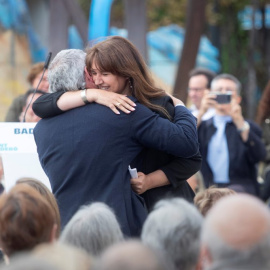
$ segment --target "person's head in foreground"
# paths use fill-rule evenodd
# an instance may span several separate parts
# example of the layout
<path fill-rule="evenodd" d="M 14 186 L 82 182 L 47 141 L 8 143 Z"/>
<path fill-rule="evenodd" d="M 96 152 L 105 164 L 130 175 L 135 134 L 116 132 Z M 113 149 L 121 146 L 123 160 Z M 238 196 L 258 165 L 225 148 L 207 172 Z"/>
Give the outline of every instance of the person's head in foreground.
<path fill-rule="evenodd" d="M 45 243 L 38 246 L 32 252 L 34 256 L 50 263 L 55 267 L 60 270 L 91 270 L 94 263 L 94 258 L 92 257 L 83 250 L 70 245 L 57 242 L 53 243 Z"/>
<path fill-rule="evenodd" d="M 168 269 L 165 261 L 152 250 L 145 245 L 139 241 L 135 240 L 131 240 L 116 244 L 108 248 L 101 256 L 98 260 L 95 266 L 94 270 L 155 270 L 163 270 Z"/>
<path fill-rule="evenodd" d="M 111 208 L 109 208 L 106 204 L 97 202 L 89 205 L 85 206 L 78 210 L 69 222 L 65 227 L 61 235 L 61 241 L 72 245 L 77 247 L 83 249 L 90 254 L 96 256 L 101 254 L 106 248 L 115 243 L 119 242 L 123 240 L 123 235 L 121 231 L 120 226 Z"/>
<path fill-rule="evenodd" d="M 47 186 L 40 181 L 36 179 L 27 177 L 28 178 L 21 178 L 16 181 L 16 184 L 24 184 L 28 185 L 32 187 L 40 193 L 51 206 L 54 212 L 55 216 L 55 221 L 57 226 L 56 237 L 58 238 L 60 234 L 61 225 L 59 208 L 56 200 L 54 196 Z"/>
<path fill-rule="evenodd" d="M 245 194 L 238 194 L 236 195 L 228 196 L 221 199 L 214 205 L 207 215 L 203 226 L 201 239 L 202 243 L 202 249 L 201 253 L 202 259 L 205 269 L 258 269 L 263 270 L 270 269 L 270 258 L 269 254 L 270 248 L 270 215 L 269 210 L 263 202 L 253 196 Z"/>
<path fill-rule="evenodd" d="M 55 237 L 57 227 L 55 223 L 55 216 L 52 208 L 48 202 L 34 189 L 30 186 L 21 184 L 15 186 L 6 194 L 0 195 L 0 245 L 3 253 L 9 257 L 18 252 L 30 250 L 40 243 L 48 242 L 52 242 Z"/>
<path fill-rule="evenodd" d="M 167 261 L 172 263 L 172 269 L 179 269 L 183 270 L 194 269 L 198 261 L 200 246 L 200 234 L 203 218 L 195 206 L 194 206 L 183 199 L 177 198 L 167 200 L 161 200 L 155 205 L 154 209 L 149 215 L 144 224 L 141 237 L 143 243 L 164 255 Z"/>
<path fill-rule="evenodd" d="M 231 195 L 236 194 L 236 192 L 235 191 L 228 188 L 218 188 L 214 186 L 212 186 L 207 189 L 196 194 L 196 196 L 194 198 L 194 203 L 195 205 L 203 216 L 207 216 L 206 215 L 211 208 L 220 198 Z"/>

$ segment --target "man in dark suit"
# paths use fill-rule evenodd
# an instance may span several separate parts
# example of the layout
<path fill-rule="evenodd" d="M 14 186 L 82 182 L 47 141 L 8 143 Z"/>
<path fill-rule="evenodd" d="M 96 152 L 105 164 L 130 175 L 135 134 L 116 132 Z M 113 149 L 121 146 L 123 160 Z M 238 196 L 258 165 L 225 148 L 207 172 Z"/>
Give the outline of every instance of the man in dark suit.
<path fill-rule="evenodd" d="M 58 201 L 63 227 L 80 206 L 95 201 L 101 201 L 107 203 L 115 212 L 124 234 L 128 236 L 138 236 L 147 213 L 142 199 L 132 191 L 130 184 L 130 176 L 128 170 L 128 166 L 142 150 L 145 146 L 165 151 L 176 156 L 189 157 L 195 155 L 198 151 L 196 120 L 179 99 L 176 103 L 174 123 L 159 117 L 146 107 L 140 104 L 133 98 L 137 105 L 136 110 L 128 114 L 113 114 L 109 108 L 95 103 L 69 111 L 58 116 L 40 120 L 34 130 L 34 135 L 41 164 L 50 181 L 54 193 Z M 64 89 L 61 83 L 66 83 L 66 90 L 85 89 L 84 72 L 84 63 L 85 53 L 79 50 L 66 50 L 59 53 L 52 62 L 49 71 L 50 91 L 56 91 Z M 59 73 L 62 76 L 54 76 Z"/>
<path fill-rule="evenodd" d="M 214 184 L 220 187 L 226 187 L 232 185 L 239 185 L 243 187 L 245 191 L 254 195 L 259 195 L 259 186 L 257 180 L 257 170 L 256 166 L 259 161 L 264 159 L 266 153 L 264 145 L 262 141 L 262 133 L 260 127 L 251 121 L 246 121 L 242 114 L 242 109 L 240 105 L 241 99 L 240 93 L 241 85 L 238 79 L 229 74 L 220 74 L 213 79 L 211 86 L 211 91 L 208 98 L 216 99 L 215 104 L 216 113 L 215 116 L 201 123 L 198 129 L 200 148 L 203 160 L 201 169 L 206 187 L 208 187 Z M 231 101 L 227 98 L 231 97 Z M 220 98 L 227 99 L 227 101 Z"/>

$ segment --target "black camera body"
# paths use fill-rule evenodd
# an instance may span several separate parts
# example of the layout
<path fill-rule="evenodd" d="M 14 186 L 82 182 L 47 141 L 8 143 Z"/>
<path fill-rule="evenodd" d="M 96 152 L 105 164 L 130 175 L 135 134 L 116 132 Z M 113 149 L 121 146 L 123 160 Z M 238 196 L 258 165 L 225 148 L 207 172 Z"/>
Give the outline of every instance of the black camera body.
<path fill-rule="evenodd" d="M 218 93 L 214 92 L 212 93 L 216 95 L 215 101 L 216 99 L 217 103 L 222 104 L 229 104 L 231 102 L 231 98 L 232 94 L 231 92 L 225 93 Z"/>

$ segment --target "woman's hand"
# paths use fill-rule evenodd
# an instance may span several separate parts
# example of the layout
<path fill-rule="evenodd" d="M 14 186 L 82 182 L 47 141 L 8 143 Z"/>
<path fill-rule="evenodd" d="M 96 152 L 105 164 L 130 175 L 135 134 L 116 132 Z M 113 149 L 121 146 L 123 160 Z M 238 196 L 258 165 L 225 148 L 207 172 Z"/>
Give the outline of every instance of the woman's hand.
<path fill-rule="evenodd" d="M 87 89 L 87 98 L 89 102 L 95 102 L 101 105 L 103 105 L 109 107 L 114 113 L 119 114 L 120 114 L 119 110 L 120 110 L 127 114 L 135 110 L 136 104 L 130 99 L 125 95 L 115 93 L 97 89 Z"/>
<path fill-rule="evenodd" d="M 138 194 L 141 194 L 148 190 L 148 184 L 147 175 L 141 172 L 138 172 L 138 178 L 133 178 L 129 181 L 131 181 L 131 186 L 134 192 Z"/>
<path fill-rule="evenodd" d="M 170 183 L 167 177 L 163 171 L 161 170 L 157 170 L 153 172 L 146 175 L 144 173 L 140 172 L 138 172 L 138 178 L 132 178 L 131 181 L 131 186 L 134 192 L 141 194 L 150 189 L 163 186 L 170 184 Z"/>

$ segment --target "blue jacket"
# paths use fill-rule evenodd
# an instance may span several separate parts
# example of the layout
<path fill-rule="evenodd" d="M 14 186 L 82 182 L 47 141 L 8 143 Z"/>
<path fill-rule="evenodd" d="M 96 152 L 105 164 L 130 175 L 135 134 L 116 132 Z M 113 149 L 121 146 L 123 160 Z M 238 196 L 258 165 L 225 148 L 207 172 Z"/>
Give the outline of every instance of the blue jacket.
<path fill-rule="evenodd" d="M 257 180 L 257 170 L 256 165 L 259 161 L 263 160 L 266 154 L 265 147 L 262 141 L 262 133 L 260 127 L 249 120 L 250 127 L 249 136 L 247 142 L 243 142 L 241 136 L 237 130 L 236 126 L 231 122 L 227 123 L 225 130 L 229 153 L 229 171 L 230 185 L 235 184 L 243 186 L 247 192 L 255 195 L 259 195 L 259 188 Z M 203 175 L 205 185 L 208 187 L 214 184 L 213 179 L 213 175 L 207 161 L 208 147 L 209 141 L 216 131 L 216 128 L 213 123 L 213 118 L 202 122 L 198 128 L 198 132 L 200 147 L 200 151 L 203 159 L 201 171 Z"/>
<path fill-rule="evenodd" d="M 138 236 L 147 214 L 142 198 L 133 192 L 131 188 L 128 166 L 132 161 L 142 150 L 144 146 L 157 149 L 180 157 L 190 157 L 198 153 L 198 144 L 196 126 L 196 120 L 186 108 L 181 106 L 176 107 L 174 123 L 159 117 L 150 110 L 138 103 L 135 111 L 128 115 L 123 113 L 119 115 L 113 114 L 109 108 L 94 103 L 87 106 L 75 109 L 54 117 L 40 120 L 33 131 L 41 164 L 49 179 L 60 208 L 61 221 L 64 226 L 78 209 L 82 205 L 88 204 L 95 201 L 103 201 L 113 208 L 125 235 L 130 236 Z"/>

